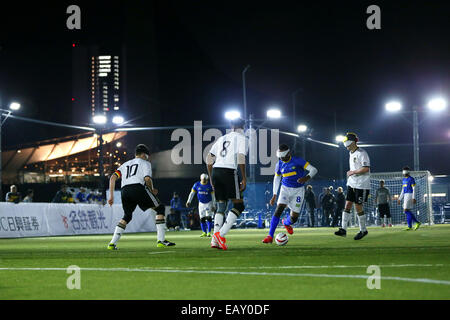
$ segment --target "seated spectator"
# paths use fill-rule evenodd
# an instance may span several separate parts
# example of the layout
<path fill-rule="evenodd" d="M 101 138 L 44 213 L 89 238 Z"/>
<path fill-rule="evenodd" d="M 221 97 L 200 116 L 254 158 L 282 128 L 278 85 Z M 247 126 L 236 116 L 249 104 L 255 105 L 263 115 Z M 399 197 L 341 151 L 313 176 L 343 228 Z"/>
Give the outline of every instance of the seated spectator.
<path fill-rule="evenodd" d="M 97 201 L 97 190 L 93 190 L 87 195 L 86 200 L 89 203 L 96 203 Z"/>
<path fill-rule="evenodd" d="M 170 208 L 170 212 L 167 216 L 166 223 L 167 228 L 171 229 L 172 228 L 176 229 L 174 230 L 179 230 L 181 225 L 181 216 L 179 211 L 177 212 L 172 208 Z"/>
<path fill-rule="evenodd" d="M 86 192 L 86 188 L 84 187 L 80 187 L 80 191 L 77 193 L 75 198 L 77 203 L 88 203 L 87 198 Z"/>
<path fill-rule="evenodd" d="M 34 192 L 32 189 L 28 189 L 27 192 L 27 193 L 24 199 L 23 198 L 23 202 L 29 203 L 33 202 Z"/>
<path fill-rule="evenodd" d="M 52 201 L 54 203 L 74 203 L 74 201 L 72 195 L 67 189 L 67 184 L 66 186 L 65 184 L 61 186 L 61 188 L 56 194 Z"/>
<path fill-rule="evenodd" d="M 187 215 L 188 224 L 188 228 L 191 230 L 199 230 L 201 229 L 200 222 L 200 218 L 197 209 L 192 209 Z"/>
<path fill-rule="evenodd" d="M 19 203 L 21 200 L 21 194 L 17 191 L 17 187 L 15 185 L 11 185 L 10 188 L 10 193 L 9 191 L 6 195 L 6 202 Z"/>

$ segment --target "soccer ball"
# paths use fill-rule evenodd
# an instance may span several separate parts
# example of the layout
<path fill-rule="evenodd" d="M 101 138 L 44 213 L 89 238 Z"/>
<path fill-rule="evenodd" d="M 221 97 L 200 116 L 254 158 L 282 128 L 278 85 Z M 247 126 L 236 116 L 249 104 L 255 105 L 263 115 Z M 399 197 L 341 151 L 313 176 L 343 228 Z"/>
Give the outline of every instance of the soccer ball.
<path fill-rule="evenodd" d="M 278 233 L 275 238 L 275 243 L 280 246 L 286 245 L 288 241 L 288 237 L 287 234 L 283 233 Z"/>

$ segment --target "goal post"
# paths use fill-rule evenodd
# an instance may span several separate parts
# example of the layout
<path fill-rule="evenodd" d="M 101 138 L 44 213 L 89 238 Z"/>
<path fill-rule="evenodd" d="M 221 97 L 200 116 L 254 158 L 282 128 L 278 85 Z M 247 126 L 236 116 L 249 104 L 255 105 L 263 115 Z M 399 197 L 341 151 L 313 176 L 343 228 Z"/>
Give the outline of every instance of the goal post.
<path fill-rule="evenodd" d="M 402 224 L 406 223 L 406 215 L 404 214 L 402 204 L 398 205 L 397 201 L 401 193 L 403 176 L 401 172 L 386 172 L 382 173 L 371 173 L 370 180 L 370 195 L 368 200 L 364 207 L 365 212 L 370 213 L 369 217 L 369 224 L 378 224 L 379 220 L 379 215 L 375 199 L 376 192 L 379 187 L 381 179 L 385 181 L 385 187 L 389 189 L 392 200 L 390 204 L 390 210 L 393 224 Z M 411 171 L 410 175 L 415 179 L 416 183 L 415 195 L 417 202 L 412 210 L 413 212 L 421 223 L 427 223 L 430 225 L 434 223 L 433 219 L 432 204 L 431 180 L 430 179 L 431 175 L 429 171 Z"/>

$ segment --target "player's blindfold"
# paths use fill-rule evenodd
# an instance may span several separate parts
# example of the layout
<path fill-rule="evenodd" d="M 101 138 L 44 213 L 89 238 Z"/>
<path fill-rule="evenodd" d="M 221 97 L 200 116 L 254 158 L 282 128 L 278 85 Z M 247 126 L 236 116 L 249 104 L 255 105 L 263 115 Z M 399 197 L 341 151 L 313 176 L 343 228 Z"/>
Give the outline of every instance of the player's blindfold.
<path fill-rule="evenodd" d="M 289 154 L 290 150 L 290 149 L 283 151 L 277 150 L 276 154 L 278 158 L 283 158 L 287 156 Z"/>

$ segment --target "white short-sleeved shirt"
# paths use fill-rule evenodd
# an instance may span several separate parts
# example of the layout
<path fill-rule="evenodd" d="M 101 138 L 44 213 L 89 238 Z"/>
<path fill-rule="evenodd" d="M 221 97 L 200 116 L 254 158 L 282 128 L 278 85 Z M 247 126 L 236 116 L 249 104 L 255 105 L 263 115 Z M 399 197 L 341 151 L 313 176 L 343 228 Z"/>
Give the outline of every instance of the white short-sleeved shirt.
<path fill-rule="evenodd" d="M 370 160 L 368 155 L 366 151 L 361 148 L 357 148 L 354 152 L 350 152 L 349 156 L 349 160 L 350 170 L 353 171 L 357 170 L 363 167 L 370 167 Z M 347 178 L 347 186 L 358 189 L 370 189 L 370 168 L 369 171 L 363 174 L 355 174 Z"/>
<path fill-rule="evenodd" d="M 217 139 L 209 152 L 215 156 L 215 162 L 213 166 L 215 168 L 222 168 L 237 169 L 238 164 L 237 155 L 242 154 L 246 155 L 248 147 L 246 138 L 243 133 L 233 131 Z"/>
<path fill-rule="evenodd" d="M 114 174 L 121 178 L 121 186 L 122 188 L 127 185 L 134 184 L 140 184 L 145 185 L 145 177 L 152 177 L 152 169 L 151 164 L 149 161 L 139 158 L 135 158 L 124 163 L 116 170 Z"/>

